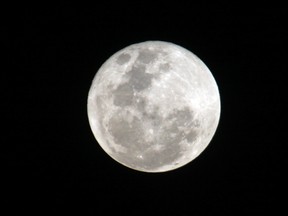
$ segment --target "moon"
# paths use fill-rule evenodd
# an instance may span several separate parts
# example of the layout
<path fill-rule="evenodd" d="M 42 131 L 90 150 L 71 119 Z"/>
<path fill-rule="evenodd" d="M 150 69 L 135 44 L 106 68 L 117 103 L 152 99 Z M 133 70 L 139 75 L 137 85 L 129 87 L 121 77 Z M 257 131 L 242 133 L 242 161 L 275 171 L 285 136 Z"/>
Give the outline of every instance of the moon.
<path fill-rule="evenodd" d="M 88 94 L 88 118 L 93 133 L 99 144 L 108 155 L 121 164 L 132 169 L 145 172 L 163 172 L 173 170 L 183 166 L 195 159 L 208 145 L 212 139 L 218 126 L 220 115 L 220 97 L 217 84 L 208 67 L 194 54 L 181 46 L 169 42 L 157 41 L 147 41 L 128 46 L 112 55 L 100 68 L 94 78 Z"/>

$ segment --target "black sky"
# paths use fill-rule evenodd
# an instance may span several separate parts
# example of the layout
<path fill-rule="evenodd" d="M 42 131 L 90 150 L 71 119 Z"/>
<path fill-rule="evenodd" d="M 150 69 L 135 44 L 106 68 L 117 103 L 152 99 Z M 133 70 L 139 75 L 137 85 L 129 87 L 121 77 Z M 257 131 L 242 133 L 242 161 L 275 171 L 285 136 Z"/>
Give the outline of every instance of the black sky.
<path fill-rule="evenodd" d="M 11 212 L 28 212 L 39 215 L 47 212 L 66 215 L 76 213 L 87 215 L 107 215 L 112 212 L 118 215 L 206 215 L 214 213 L 225 215 L 233 215 L 237 213 L 256 214 L 279 211 L 285 207 L 281 198 L 285 191 L 284 176 L 287 170 L 284 146 L 288 142 L 283 128 L 287 97 L 286 93 L 287 52 L 284 44 L 287 38 L 285 36 L 287 7 L 276 3 L 271 5 L 227 4 L 221 3 L 209 4 L 204 2 L 196 4 L 192 1 L 168 3 L 169 1 L 118 3 L 107 2 L 83 6 L 68 3 L 61 5 L 11 5 L 6 8 L 4 27 L 5 38 L 2 42 L 3 46 L 8 49 L 4 59 L 5 68 L 1 73 L 3 103 L 2 108 L 3 125 L 5 129 L 1 139 L 4 149 L 1 153 L 4 163 L 3 177 L 5 181 L 5 204 Z M 98 69 L 105 60 L 120 49 L 133 43 L 142 42 L 147 40 L 160 40 L 173 42 L 190 50 L 203 60 L 212 72 L 218 84 L 221 97 L 221 117 L 218 129 L 210 145 L 196 160 L 180 169 L 162 174 L 148 174 L 128 169 L 113 161 L 98 145 L 91 132 L 88 121 L 86 109 L 87 94 L 92 80 Z"/>

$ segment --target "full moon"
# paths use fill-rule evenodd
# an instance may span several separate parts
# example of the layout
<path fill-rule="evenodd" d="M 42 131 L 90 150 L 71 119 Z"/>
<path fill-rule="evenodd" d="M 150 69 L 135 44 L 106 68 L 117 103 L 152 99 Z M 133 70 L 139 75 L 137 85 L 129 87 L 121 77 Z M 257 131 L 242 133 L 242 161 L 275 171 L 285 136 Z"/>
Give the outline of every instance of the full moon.
<path fill-rule="evenodd" d="M 220 98 L 217 85 L 209 69 L 196 55 L 184 48 L 169 42 L 155 41 L 149 41 L 131 45 L 117 52 L 108 59 L 101 67 L 93 80 L 88 97 L 88 117 L 93 134 L 103 150 L 115 160 L 125 166 L 142 172 L 163 172 L 173 170 L 183 166 L 195 159 L 209 144 L 217 128 L 220 116 Z"/>

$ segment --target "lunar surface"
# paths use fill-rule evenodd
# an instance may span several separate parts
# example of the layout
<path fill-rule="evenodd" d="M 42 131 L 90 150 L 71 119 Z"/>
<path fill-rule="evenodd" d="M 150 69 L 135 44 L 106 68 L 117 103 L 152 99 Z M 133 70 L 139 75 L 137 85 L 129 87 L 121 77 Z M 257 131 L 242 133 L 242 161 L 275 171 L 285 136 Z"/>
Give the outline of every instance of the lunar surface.
<path fill-rule="evenodd" d="M 129 46 L 119 51 L 112 56 L 101 66 L 92 83 L 88 97 L 88 118 L 93 133 L 98 142 L 107 154 L 120 163 L 132 169 L 147 172 L 163 172 L 176 169 L 188 163 L 197 157 L 207 146 L 215 133 L 220 118 L 220 98 L 217 85 L 210 71 L 200 59 L 189 51 L 177 45 L 168 42 L 154 41 L 148 41 Z"/>

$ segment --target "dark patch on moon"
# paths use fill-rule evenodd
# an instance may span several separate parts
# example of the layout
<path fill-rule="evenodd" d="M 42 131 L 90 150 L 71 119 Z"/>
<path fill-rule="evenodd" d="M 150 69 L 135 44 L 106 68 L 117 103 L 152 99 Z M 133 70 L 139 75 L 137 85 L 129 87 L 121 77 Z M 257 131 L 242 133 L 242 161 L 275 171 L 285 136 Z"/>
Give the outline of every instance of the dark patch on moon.
<path fill-rule="evenodd" d="M 191 129 L 191 131 L 185 136 L 187 140 L 187 142 L 192 143 L 198 138 L 198 134 L 196 130 Z"/>
<path fill-rule="evenodd" d="M 131 56 L 128 54 L 123 53 L 120 55 L 119 56 L 116 61 L 119 65 L 122 65 L 127 62 L 131 59 Z"/>
<path fill-rule="evenodd" d="M 138 111 L 139 110 L 141 113 L 145 112 L 145 108 L 147 103 L 145 98 L 143 97 L 138 96 L 136 100 L 136 104 L 135 105 Z"/>
<path fill-rule="evenodd" d="M 138 58 L 136 59 L 140 62 L 146 64 L 148 64 L 155 60 L 158 54 L 157 53 L 157 52 L 149 50 L 150 49 L 144 49 L 140 51 L 139 54 Z"/>
<path fill-rule="evenodd" d="M 171 69 L 171 65 L 168 63 L 162 63 L 164 64 L 160 64 L 159 68 L 161 71 L 165 71 L 165 72 Z"/>
<path fill-rule="evenodd" d="M 128 74 L 130 77 L 129 81 L 128 82 L 133 88 L 134 89 L 139 92 L 151 86 L 152 78 L 153 80 L 153 75 L 145 72 L 146 69 L 145 66 L 139 65 L 138 66 L 134 66 L 128 73 Z"/>
<path fill-rule="evenodd" d="M 144 135 L 142 127 L 142 123 L 139 119 L 134 116 L 132 122 L 130 123 L 123 118 L 124 117 L 117 116 L 113 116 L 110 120 L 108 129 L 109 133 L 113 136 L 115 143 L 122 146 L 127 148 L 127 150 L 135 153 L 136 152 L 143 151 L 145 147 L 143 139 Z"/>
<path fill-rule="evenodd" d="M 135 69 L 130 71 L 131 75 L 131 79 L 126 83 L 118 86 L 114 93 L 114 104 L 121 107 L 132 106 L 142 113 L 141 117 L 132 116 L 132 122 L 128 122 L 125 117 L 121 117 L 116 115 L 111 118 L 108 124 L 108 131 L 113 137 L 115 143 L 127 149 L 127 152 L 116 152 L 113 150 L 115 158 L 125 164 L 128 164 L 136 169 L 155 170 L 162 167 L 164 165 L 173 164 L 185 153 L 179 143 L 184 140 L 192 144 L 199 136 L 197 130 L 193 129 L 195 127 L 193 117 L 193 113 L 189 107 L 185 107 L 181 109 L 175 109 L 165 120 L 159 113 L 159 107 L 155 106 L 151 113 L 147 111 L 147 102 L 144 97 L 134 96 L 134 84 L 138 82 L 138 75 L 145 72 L 144 68 L 139 67 L 142 69 Z M 154 131 L 153 140 L 149 141 L 145 140 L 145 131 L 150 128 L 144 128 L 143 121 L 149 122 Z M 161 146 L 159 150 L 155 150 L 155 146 Z M 128 113 L 126 115 L 132 115 L 134 114 Z M 132 74 L 136 75 L 135 79 Z M 171 124 L 167 124 L 167 122 L 171 122 Z M 187 131 L 190 126 L 192 128 Z M 142 154 L 142 158 L 138 157 Z M 163 127 L 161 130 L 159 126 Z"/>
<path fill-rule="evenodd" d="M 126 83 L 118 86 L 117 89 L 112 92 L 112 94 L 114 97 L 114 102 L 113 100 L 114 105 L 122 107 L 129 106 L 132 104 L 133 100 L 133 90 L 132 86 Z"/>
<path fill-rule="evenodd" d="M 188 123 L 192 121 L 193 116 L 191 115 L 193 114 L 189 107 L 184 107 L 183 109 L 179 110 L 174 110 L 174 112 L 167 117 L 167 119 L 171 119 L 175 120 L 175 121 L 177 124 L 177 126 L 184 126 L 188 124 Z"/>
<path fill-rule="evenodd" d="M 150 120 L 150 122 L 152 126 L 157 128 L 158 127 L 163 124 L 163 118 L 160 114 L 159 116 L 158 109 L 159 109 L 156 105 L 153 110 L 151 111 L 153 112 L 147 112 L 147 110 L 143 106 L 141 113 L 142 113 L 142 117 L 143 119 L 147 119 L 149 122 Z"/>
<path fill-rule="evenodd" d="M 198 136 L 198 132 L 194 129 L 192 128 L 198 128 L 200 127 L 200 123 L 199 120 L 195 119 L 193 119 L 193 113 L 190 109 L 189 107 L 184 107 L 183 109 L 179 110 L 175 110 L 172 114 L 168 116 L 168 119 L 174 119 L 175 122 L 178 127 L 185 127 L 183 128 L 191 127 L 191 129 L 187 134 L 183 134 L 183 138 L 187 140 L 187 142 L 192 143 L 196 140 Z"/>
<path fill-rule="evenodd" d="M 139 139 L 131 143 L 126 143 L 127 148 L 128 152 L 124 153 L 119 152 L 114 156 L 126 164 L 128 164 L 137 169 L 154 170 L 160 168 L 164 165 L 170 164 L 172 165 L 174 163 L 182 156 L 183 152 L 181 152 L 181 147 L 178 143 L 182 140 L 183 134 L 178 130 L 176 125 L 171 126 L 173 127 L 168 127 L 159 135 L 159 139 L 153 141 L 149 143 L 143 139 L 140 143 Z M 152 147 L 156 145 L 163 145 L 163 149 L 157 151 Z M 170 133 L 174 133 L 178 134 L 175 137 L 171 138 Z M 137 157 L 138 154 L 140 154 L 144 157 L 141 158 Z M 139 136 L 139 133 L 132 136 Z"/>
<path fill-rule="evenodd" d="M 145 72 L 145 66 L 137 65 L 139 66 L 135 66 L 126 74 L 129 78 L 128 82 L 119 85 L 116 89 L 112 91 L 112 95 L 114 96 L 114 105 L 122 107 L 129 106 L 137 99 L 134 95 L 134 91 L 138 92 L 142 91 L 150 86 L 151 86 L 153 75 L 149 74 Z M 142 102 L 143 104 L 143 99 Z"/>
<path fill-rule="evenodd" d="M 187 121 L 191 121 L 192 117 L 191 109 L 185 108 L 181 110 L 177 110 L 166 119 L 159 115 L 156 107 L 154 112 L 149 113 L 144 109 L 142 119 L 134 117 L 131 123 L 122 118 L 112 117 L 109 123 L 109 131 L 114 138 L 114 141 L 126 148 L 128 152 L 123 153 L 119 152 L 114 155 L 118 160 L 130 165 L 137 169 L 154 170 L 160 168 L 164 165 L 169 164 L 173 164 L 186 152 L 182 152 L 182 148 L 179 144 L 181 141 L 187 139 L 188 142 L 193 142 L 198 133 L 192 130 L 186 135 L 183 130 L 179 129 L 179 126 L 184 126 Z M 155 133 L 154 140 L 148 142 L 145 138 L 144 130 L 148 130 L 148 128 L 143 128 L 143 120 L 150 122 L 154 129 Z M 154 146 L 164 146 L 158 150 L 155 150 Z M 167 125 L 167 120 L 173 121 L 171 125 Z M 161 124 L 165 128 L 158 129 Z M 144 105 L 146 104 L 145 99 L 142 99 Z M 136 156 L 142 155 L 142 159 Z"/>

